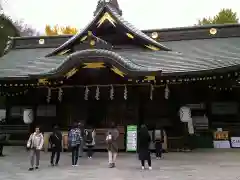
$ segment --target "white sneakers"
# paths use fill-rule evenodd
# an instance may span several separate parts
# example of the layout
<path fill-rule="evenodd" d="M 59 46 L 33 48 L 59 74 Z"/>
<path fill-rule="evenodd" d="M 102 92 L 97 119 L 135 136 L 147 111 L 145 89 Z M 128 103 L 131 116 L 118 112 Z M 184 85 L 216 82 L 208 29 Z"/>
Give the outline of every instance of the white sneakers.
<path fill-rule="evenodd" d="M 152 170 L 152 167 L 148 167 L 149 170 Z M 142 170 L 146 169 L 144 168 L 146 167 L 142 166 Z"/>

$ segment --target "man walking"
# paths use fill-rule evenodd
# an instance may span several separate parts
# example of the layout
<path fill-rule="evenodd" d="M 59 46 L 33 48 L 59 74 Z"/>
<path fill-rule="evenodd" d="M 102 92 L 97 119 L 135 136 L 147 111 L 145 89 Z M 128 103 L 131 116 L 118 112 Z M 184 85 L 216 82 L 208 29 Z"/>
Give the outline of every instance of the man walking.
<path fill-rule="evenodd" d="M 51 158 L 50 162 L 52 166 L 58 166 L 58 165 L 60 158 L 60 154 L 62 147 L 62 134 L 59 130 L 58 126 L 54 126 L 53 132 L 50 136 L 49 138 L 49 142 L 51 146 L 52 154 L 51 153 Z M 54 165 L 54 160 L 56 154 L 56 160 Z"/>
<path fill-rule="evenodd" d="M 95 143 L 95 138 L 96 134 L 95 129 L 94 129 L 90 127 L 87 129 L 86 128 L 84 135 L 85 133 L 84 138 L 85 136 L 85 142 L 87 150 L 87 155 L 89 159 L 91 159 L 93 155 L 93 150 Z"/>
<path fill-rule="evenodd" d="M 68 139 L 69 145 L 71 149 L 72 153 L 72 166 L 75 167 L 77 166 L 79 149 L 80 145 L 82 141 L 82 138 L 80 128 L 79 130 L 78 125 L 79 124 L 75 123 L 74 124 L 68 135 Z"/>
<path fill-rule="evenodd" d="M 35 130 L 35 132 L 31 134 L 27 143 L 27 148 L 30 149 L 30 162 L 31 168 L 30 166 L 29 171 L 33 171 L 34 169 L 34 160 L 36 157 L 36 164 L 35 169 L 39 169 L 40 153 L 41 150 L 43 146 L 44 141 L 43 136 L 44 135 L 40 132 L 40 128 L 38 127 L 36 127 Z"/>

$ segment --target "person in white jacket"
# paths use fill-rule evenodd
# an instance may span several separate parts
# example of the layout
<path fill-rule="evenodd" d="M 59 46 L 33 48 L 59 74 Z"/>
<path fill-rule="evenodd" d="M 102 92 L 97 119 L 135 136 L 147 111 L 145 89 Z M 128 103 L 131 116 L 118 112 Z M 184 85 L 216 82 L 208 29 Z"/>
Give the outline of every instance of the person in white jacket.
<path fill-rule="evenodd" d="M 30 162 L 31 168 L 30 166 L 29 171 L 33 171 L 34 169 L 34 160 L 36 157 L 35 169 L 38 169 L 39 167 L 40 156 L 40 152 L 42 148 L 44 143 L 44 139 L 42 133 L 40 131 L 39 127 L 36 127 L 35 130 L 35 132 L 31 134 L 27 143 L 27 147 L 30 151 Z"/>

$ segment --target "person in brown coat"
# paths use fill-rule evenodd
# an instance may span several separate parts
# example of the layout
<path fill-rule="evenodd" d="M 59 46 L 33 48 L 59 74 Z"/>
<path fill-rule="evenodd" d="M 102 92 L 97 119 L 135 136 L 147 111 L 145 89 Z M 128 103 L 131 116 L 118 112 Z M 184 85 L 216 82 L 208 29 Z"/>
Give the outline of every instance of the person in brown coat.
<path fill-rule="evenodd" d="M 118 145 L 117 140 L 119 136 L 119 132 L 115 125 L 115 123 L 111 123 L 111 128 L 108 130 L 106 140 L 107 144 L 108 154 L 109 167 L 112 168 L 116 166 L 116 161 L 118 150 Z"/>

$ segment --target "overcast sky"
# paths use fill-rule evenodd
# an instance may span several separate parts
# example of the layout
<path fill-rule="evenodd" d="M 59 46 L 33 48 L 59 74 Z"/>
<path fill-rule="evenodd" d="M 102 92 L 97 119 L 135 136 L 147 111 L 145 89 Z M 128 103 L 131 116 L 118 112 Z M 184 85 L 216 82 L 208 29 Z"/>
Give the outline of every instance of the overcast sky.
<path fill-rule="evenodd" d="M 164 0 L 118 0 L 120 6 L 123 11 L 123 17 L 138 28 L 143 29 L 165 28 L 185 26 L 191 26 L 195 24 L 199 18 L 206 16 L 214 16 L 221 8 L 231 8 L 240 15 L 240 0 Z M 26 23 L 30 24 L 43 33 L 46 24 L 55 25 L 55 24 L 62 25 L 70 25 L 75 27 L 81 29 L 90 21 L 93 16 L 93 12 L 97 4 L 97 0 L 0 0 L 3 1 L 5 12 L 13 18 L 16 19 L 23 19 Z"/>

